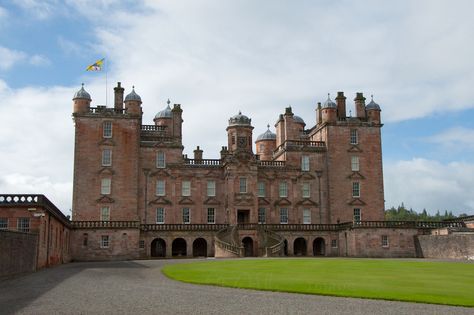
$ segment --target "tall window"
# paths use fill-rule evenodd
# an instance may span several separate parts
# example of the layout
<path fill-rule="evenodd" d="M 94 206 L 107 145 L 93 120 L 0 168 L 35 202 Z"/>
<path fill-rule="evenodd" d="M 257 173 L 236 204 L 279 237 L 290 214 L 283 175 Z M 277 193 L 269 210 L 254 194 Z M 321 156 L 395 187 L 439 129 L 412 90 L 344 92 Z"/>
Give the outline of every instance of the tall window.
<path fill-rule="evenodd" d="M 157 152 L 156 157 L 156 167 L 159 168 L 165 168 L 166 166 L 165 153 L 160 151 L 161 152 Z"/>
<path fill-rule="evenodd" d="M 356 222 L 360 222 L 361 220 L 361 209 L 357 208 L 353 209 L 353 221 Z"/>
<path fill-rule="evenodd" d="M 302 197 L 305 198 L 310 198 L 310 183 L 305 182 L 304 184 L 303 182 L 302 189 Z"/>
<path fill-rule="evenodd" d="M 352 196 L 355 197 L 360 197 L 360 183 L 358 182 L 353 182 L 352 185 Z"/>
<path fill-rule="evenodd" d="M 287 224 L 288 222 L 288 208 L 280 208 L 280 224 Z"/>
<path fill-rule="evenodd" d="M 30 219 L 28 218 L 18 218 L 17 223 L 17 230 L 23 232 L 29 232 L 30 230 Z"/>
<path fill-rule="evenodd" d="M 350 144 L 358 144 L 358 134 L 357 129 L 351 129 L 350 132 Z"/>
<path fill-rule="evenodd" d="M 246 193 L 247 191 L 247 179 L 245 178 L 240 178 L 239 183 L 239 192 L 242 193 Z"/>
<path fill-rule="evenodd" d="M 258 223 L 261 224 L 265 224 L 266 222 L 266 212 L 265 208 L 259 208 L 258 211 Z"/>
<path fill-rule="evenodd" d="M 303 209 L 303 224 L 311 224 L 311 213 L 310 209 Z"/>
<path fill-rule="evenodd" d="M 215 208 L 208 208 L 207 211 L 207 223 L 210 224 L 214 224 L 215 222 Z"/>
<path fill-rule="evenodd" d="M 389 247 L 389 242 L 388 235 L 382 235 L 382 247 Z"/>
<path fill-rule="evenodd" d="M 359 157 L 357 156 L 352 156 L 351 159 L 351 167 L 352 171 L 359 171 L 360 167 L 359 162 Z"/>
<path fill-rule="evenodd" d="M 182 196 L 191 196 L 191 182 L 189 181 L 182 181 Z"/>
<path fill-rule="evenodd" d="M 102 152 L 102 166 L 111 166 L 112 164 L 112 150 L 110 149 L 104 149 Z"/>
<path fill-rule="evenodd" d="M 109 246 L 109 236 L 107 235 L 103 235 L 101 236 L 101 240 L 100 247 L 103 248 L 108 248 Z"/>
<path fill-rule="evenodd" d="M 159 224 L 164 224 L 165 222 L 165 209 L 163 208 L 157 208 L 156 211 L 156 223 Z"/>
<path fill-rule="evenodd" d="M 190 212 L 190 208 L 183 208 L 182 212 L 183 218 L 183 223 L 185 224 L 189 224 L 191 220 L 190 219 L 191 214 Z"/>
<path fill-rule="evenodd" d="M 0 230 L 3 230 L 8 229 L 8 218 L 0 218 Z"/>
<path fill-rule="evenodd" d="M 108 206 L 103 206 L 102 208 L 101 206 L 100 219 L 102 221 L 110 221 L 110 207 Z"/>
<path fill-rule="evenodd" d="M 216 182 L 212 180 L 213 181 L 207 181 L 207 196 L 216 196 Z"/>
<path fill-rule="evenodd" d="M 338 246 L 337 239 L 332 239 L 331 242 L 331 247 L 334 248 L 338 248 Z"/>
<path fill-rule="evenodd" d="M 165 180 L 157 180 L 156 185 L 156 196 L 164 196 L 166 195 Z"/>
<path fill-rule="evenodd" d="M 101 179 L 101 193 L 102 195 L 106 195 L 111 193 L 111 179 L 109 178 L 105 178 Z"/>
<path fill-rule="evenodd" d="M 288 195 L 288 190 L 287 183 L 285 182 L 280 182 L 279 187 L 279 197 L 287 197 Z"/>
<path fill-rule="evenodd" d="M 304 171 L 309 171 L 310 169 L 310 161 L 309 156 L 302 156 L 301 161 L 301 170 Z"/>
<path fill-rule="evenodd" d="M 111 138 L 112 136 L 112 122 L 110 121 L 104 121 L 103 124 L 103 138 Z"/>
<path fill-rule="evenodd" d="M 260 197 L 265 197 L 265 183 L 263 182 L 258 182 L 257 187 L 257 196 Z"/>

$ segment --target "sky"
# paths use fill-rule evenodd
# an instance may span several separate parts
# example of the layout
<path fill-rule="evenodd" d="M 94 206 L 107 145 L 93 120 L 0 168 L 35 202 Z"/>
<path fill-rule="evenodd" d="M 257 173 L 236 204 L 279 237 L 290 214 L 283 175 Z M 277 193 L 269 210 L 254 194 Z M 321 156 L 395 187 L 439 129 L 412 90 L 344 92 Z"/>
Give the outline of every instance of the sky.
<path fill-rule="evenodd" d="M 73 96 L 83 83 L 92 97 L 93 106 L 111 103 L 114 85 L 121 80 L 127 95 L 133 85 L 143 101 L 143 124 L 153 124 L 153 116 L 165 107 L 168 98 L 174 103 L 182 104 L 184 153 L 190 156 L 198 144 L 204 151 L 204 158 L 218 158 L 221 146 L 226 145 L 226 127 L 228 119 L 240 110 L 252 119 L 255 136 L 265 131 L 268 123 L 272 126 L 287 106 L 304 119 L 308 128 L 314 126 L 316 103 L 343 90 L 348 98 L 349 109 L 354 113 L 353 100 L 356 92 L 363 92 L 368 99 L 371 94 L 382 109 L 382 144 L 386 209 L 402 204 L 417 211 L 463 213 L 474 214 L 474 41 L 473 1 L 469 0 L 365 1 L 195 0 L 191 1 L 45 0 L 0 0 L 0 162 L 0 193 L 43 193 L 66 214 L 71 213 L 74 125 L 71 117 Z M 107 80 L 104 72 L 86 72 L 84 68 L 102 58 L 106 58 Z"/>

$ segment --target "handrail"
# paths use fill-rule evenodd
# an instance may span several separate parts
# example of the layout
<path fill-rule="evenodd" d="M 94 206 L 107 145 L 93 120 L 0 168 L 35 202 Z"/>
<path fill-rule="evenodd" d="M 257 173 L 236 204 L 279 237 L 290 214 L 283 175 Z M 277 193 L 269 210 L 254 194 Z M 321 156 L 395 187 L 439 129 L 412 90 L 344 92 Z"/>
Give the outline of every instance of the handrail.
<path fill-rule="evenodd" d="M 139 221 L 71 221 L 73 228 L 78 229 L 86 229 L 107 228 L 139 228 L 140 224 L 139 225 Z"/>
<path fill-rule="evenodd" d="M 219 231 L 227 227 L 227 224 L 141 224 L 139 228 L 143 231 Z"/>
<path fill-rule="evenodd" d="M 220 166 L 222 165 L 222 161 L 219 159 L 191 159 L 185 158 L 184 160 L 184 164 L 187 166 Z"/>

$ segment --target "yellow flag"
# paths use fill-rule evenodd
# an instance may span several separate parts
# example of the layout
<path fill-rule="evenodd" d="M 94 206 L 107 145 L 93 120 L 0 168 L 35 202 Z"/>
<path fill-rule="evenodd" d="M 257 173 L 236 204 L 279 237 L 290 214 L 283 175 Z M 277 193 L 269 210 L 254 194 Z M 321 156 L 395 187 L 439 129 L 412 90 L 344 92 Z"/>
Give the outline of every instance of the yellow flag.
<path fill-rule="evenodd" d="M 102 66 L 105 59 L 106 58 L 102 58 L 94 63 L 95 64 L 89 65 L 86 69 L 86 71 L 100 71 L 102 70 Z"/>

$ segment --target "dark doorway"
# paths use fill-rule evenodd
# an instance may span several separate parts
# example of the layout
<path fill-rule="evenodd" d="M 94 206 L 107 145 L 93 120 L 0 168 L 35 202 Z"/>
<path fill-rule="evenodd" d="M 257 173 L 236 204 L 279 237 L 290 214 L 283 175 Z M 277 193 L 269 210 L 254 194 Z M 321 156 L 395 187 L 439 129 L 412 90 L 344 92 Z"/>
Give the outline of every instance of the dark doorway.
<path fill-rule="evenodd" d="M 205 239 L 201 238 L 197 238 L 193 243 L 193 256 L 196 257 L 207 257 L 207 243 Z"/>
<path fill-rule="evenodd" d="M 151 244 L 151 257 L 166 257 L 166 243 L 163 239 L 159 238 L 155 239 L 154 239 Z"/>
<path fill-rule="evenodd" d="M 172 243 L 172 256 L 186 256 L 187 254 L 187 245 L 185 240 L 181 238 L 176 238 Z"/>
<path fill-rule="evenodd" d="M 288 256 L 288 242 L 285 238 L 284 243 L 284 255 L 287 256 Z"/>
<path fill-rule="evenodd" d="M 307 252 L 307 248 L 306 241 L 305 239 L 300 237 L 301 238 L 297 238 L 294 242 L 294 255 L 297 256 L 306 256 Z"/>
<path fill-rule="evenodd" d="M 325 254 L 325 242 L 323 238 L 318 237 L 318 238 L 315 239 L 313 243 L 313 255 L 316 256 L 324 256 Z"/>
<path fill-rule="evenodd" d="M 247 257 L 252 257 L 253 255 L 253 241 L 251 237 L 245 237 L 242 241 L 244 248 L 244 256 Z"/>
<path fill-rule="evenodd" d="M 238 224 L 240 224 L 249 223 L 250 219 L 250 211 L 248 210 L 238 210 L 237 213 L 237 220 Z"/>

